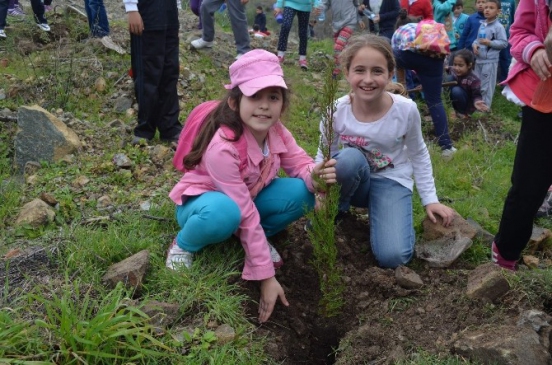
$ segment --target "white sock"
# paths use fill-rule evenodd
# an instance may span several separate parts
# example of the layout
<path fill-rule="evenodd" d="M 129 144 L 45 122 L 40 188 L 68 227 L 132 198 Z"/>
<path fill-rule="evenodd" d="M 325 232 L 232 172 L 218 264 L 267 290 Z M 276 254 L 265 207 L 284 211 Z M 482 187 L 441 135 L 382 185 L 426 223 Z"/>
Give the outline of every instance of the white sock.
<path fill-rule="evenodd" d="M 284 57 L 285 55 L 285 51 L 278 51 L 278 57 Z"/>
<path fill-rule="evenodd" d="M 300 55 L 299 58 L 299 60 L 306 60 L 306 55 Z"/>

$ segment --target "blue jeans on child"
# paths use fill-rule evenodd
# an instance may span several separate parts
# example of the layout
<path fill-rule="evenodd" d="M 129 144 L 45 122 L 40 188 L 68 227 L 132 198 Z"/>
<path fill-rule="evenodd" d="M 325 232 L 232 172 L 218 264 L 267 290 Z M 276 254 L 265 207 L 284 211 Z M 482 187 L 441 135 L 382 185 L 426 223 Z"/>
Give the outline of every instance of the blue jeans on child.
<path fill-rule="evenodd" d="M 92 37 L 96 37 L 100 38 L 109 35 L 110 31 L 109 24 L 105 7 L 103 0 L 84 0 L 85 9 L 88 18 L 89 28 L 91 32 Z"/>
<path fill-rule="evenodd" d="M 176 218 L 181 229 L 176 238 L 178 246 L 185 251 L 196 252 L 209 245 L 222 242 L 230 237 L 238 228 L 241 221 L 241 213 L 239 207 L 230 197 L 220 192 L 206 192 L 201 195 L 188 198 L 184 204 L 176 206 Z M 260 222 L 267 237 L 273 236 L 287 227 L 291 223 L 304 215 L 305 209 L 309 210 L 314 207 L 314 195 L 309 192 L 303 180 L 296 178 L 277 178 L 261 191 L 253 201 L 260 215 Z"/>
<path fill-rule="evenodd" d="M 466 91 L 462 87 L 458 86 L 452 86 L 450 89 L 450 96 L 453 108 L 457 112 L 466 115 L 468 114 L 469 102 L 468 95 Z"/>
<path fill-rule="evenodd" d="M 337 180 L 341 190 L 339 206 L 339 211 L 347 211 L 351 205 L 364 208 L 368 208 L 370 224 L 370 240 L 373 253 L 381 267 L 395 268 L 410 261 L 414 253 L 415 235 L 413 225 L 412 200 L 412 191 L 395 181 L 387 178 L 375 176 L 371 171 L 365 156 L 360 150 L 353 148 L 345 148 L 334 157 L 337 161 L 336 168 Z"/>

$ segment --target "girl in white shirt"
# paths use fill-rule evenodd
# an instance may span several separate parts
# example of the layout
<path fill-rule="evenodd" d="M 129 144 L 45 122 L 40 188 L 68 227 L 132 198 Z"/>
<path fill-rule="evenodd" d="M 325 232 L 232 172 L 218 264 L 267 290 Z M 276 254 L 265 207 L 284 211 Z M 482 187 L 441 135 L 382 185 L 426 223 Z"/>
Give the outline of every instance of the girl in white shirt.
<path fill-rule="evenodd" d="M 412 194 L 414 181 L 428 216 L 433 222 L 437 222 L 436 215 L 441 216 L 443 226 L 449 226 L 455 213 L 451 208 L 439 203 L 436 192 L 429 153 L 422 136 L 420 116 L 416 104 L 409 99 L 387 92 L 386 87 L 392 78 L 395 67 L 395 62 L 390 44 L 385 38 L 364 34 L 351 39 L 341 55 L 341 63 L 345 76 L 351 87 L 351 93 L 338 99 L 333 121 L 334 134 L 330 146 L 332 157 L 337 160 L 336 169 L 337 181 L 340 186 L 339 210 L 344 213 L 352 206 L 368 208 L 370 220 L 370 239 L 373 252 L 380 266 L 393 268 L 411 261 L 414 251 L 415 235 L 413 227 Z M 320 127 L 322 134 L 320 147 L 315 161 L 323 161 L 322 149 L 329 144 L 325 139 L 323 120 Z"/>

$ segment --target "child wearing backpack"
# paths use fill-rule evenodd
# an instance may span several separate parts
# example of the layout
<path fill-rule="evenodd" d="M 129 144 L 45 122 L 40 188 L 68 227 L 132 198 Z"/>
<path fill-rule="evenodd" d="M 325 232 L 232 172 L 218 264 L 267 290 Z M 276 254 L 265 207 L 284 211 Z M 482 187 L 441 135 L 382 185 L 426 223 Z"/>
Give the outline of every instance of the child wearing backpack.
<path fill-rule="evenodd" d="M 259 322 L 267 322 L 278 298 L 288 307 L 284 291 L 275 277 L 275 269 L 283 264 L 282 258 L 266 238 L 276 234 L 305 213 L 305 209 L 313 209 L 315 200 L 314 193 L 320 188 L 312 176 L 317 175 L 327 183 L 335 183 L 334 159 L 316 165 L 312 159 L 298 144 L 279 119 L 289 104 L 289 96 L 277 56 L 265 50 L 257 49 L 246 53 L 230 66 L 230 83 L 224 87 L 229 91 L 222 100 L 203 103 L 192 111 L 181 134 L 173 162 L 177 168 L 185 173 L 169 194 L 176 205 L 176 218 L 181 229 L 170 246 L 165 265 L 172 269 L 191 266 L 194 253 L 209 245 L 223 242 L 234 234 L 240 239 L 246 254 L 242 279 L 260 281 Z M 281 167 L 289 178 L 276 178 Z"/>

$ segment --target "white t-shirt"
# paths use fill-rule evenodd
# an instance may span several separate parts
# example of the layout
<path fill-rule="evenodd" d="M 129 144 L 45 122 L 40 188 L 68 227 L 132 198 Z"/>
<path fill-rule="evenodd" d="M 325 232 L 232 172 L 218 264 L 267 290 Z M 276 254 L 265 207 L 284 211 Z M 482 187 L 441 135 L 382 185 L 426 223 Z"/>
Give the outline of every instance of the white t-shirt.
<path fill-rule="evenodd" d="M 373 178 L 382 177 L 394 180 L 412 191 L 415 180 L 417 190 L 424 206 L 428 204 L 438 202 L 431 164 L 430 156 L 422 135 L 420 114 L 415 103 L 411 100 L 401 96 L 389 93 L 393 99 L 393 104 L 386 114 L 379 120 L 367 123 L 358 121 L 353 114 L 349 94 L 338 99 L 333 124 L 334 134 L 330 148 L 332 157 L 336 155 L 342 147 L 352 147 L 357 148 L 364 152 L 371 167 L 371 173 Z M 323 160 L 323 155 L 321 147 L 328 144 L 323 137 L 316 158 L 317 163 Z M 324 136 L 324 126 L 322 120 L 320 126 L 321 135 Z"/>

